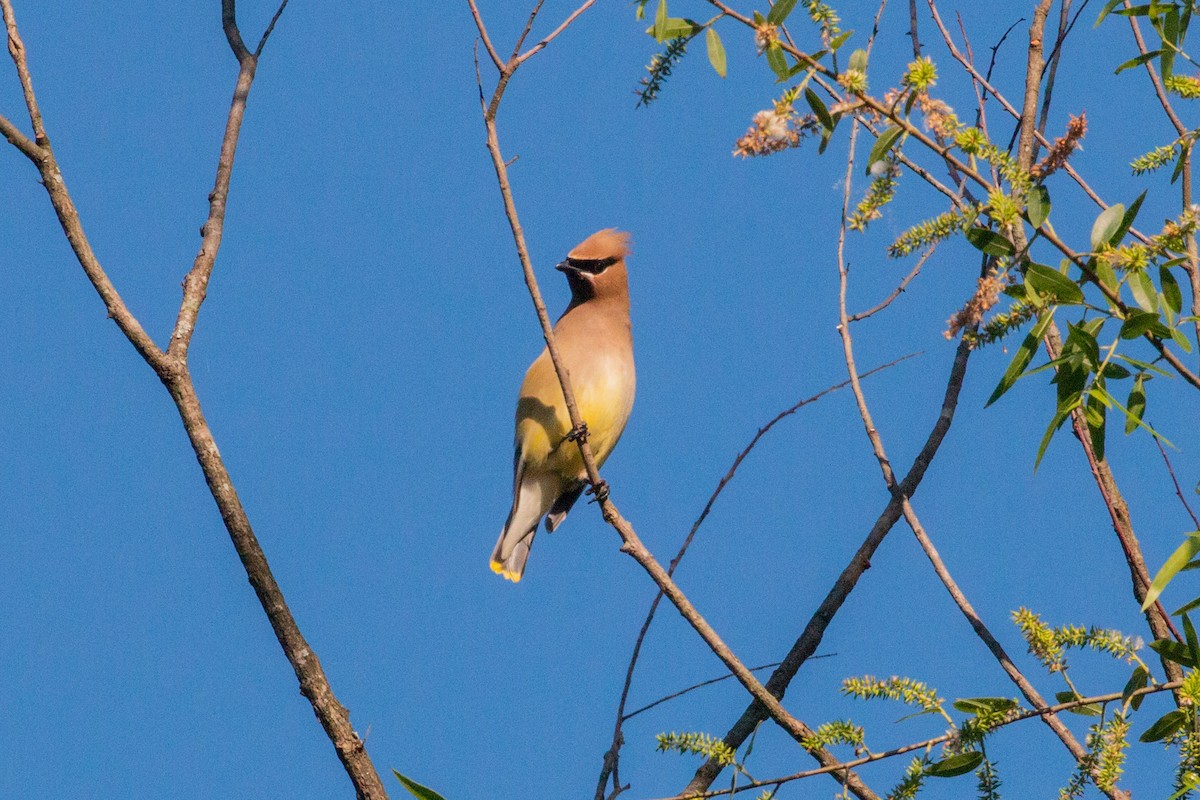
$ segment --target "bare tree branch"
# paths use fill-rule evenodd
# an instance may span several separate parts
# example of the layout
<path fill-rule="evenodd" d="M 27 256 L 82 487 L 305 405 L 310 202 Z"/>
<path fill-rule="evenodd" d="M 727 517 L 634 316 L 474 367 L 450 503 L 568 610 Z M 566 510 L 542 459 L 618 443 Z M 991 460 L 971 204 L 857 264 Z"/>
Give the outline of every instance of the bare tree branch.
<path fill-rule="evenodd" d="M 544 48 L 552 41 L 572 24 L 577 18 L 594 4 L 597 0 L 587 0 L 573 12 L 554 30 L 544 38 L 524 53 L 518 57 L 518 62 L 523 62 L 531 57 Z"/>
<path fill-rule="evenodd" d="M 234 152 L 258 58 L 247 51 L 237 27 L 233 0 L 222 0 L 222 22 L 227 38 L 239 62 L 239 72 L 220 157 L 201 250 L 187 278 L 175 333 L 166 353 L 157 346 L 125 304 L 98 261 L 88 241 L 42 124 L 10 0 L 0 0 L 8 33 L 9 47 L 22 83 L 37 136 L 36 155 L 14 142 L 37 166 L 55 212 L 80 265 L 102 299 L 110 317 L 164 384 L 175 404 L 206 481 L 249 580 L 298 679 L 301 693 L 307 698 L 362 800 L 386 800 L 386 792 L 360 738 L 350 725 L 348 712 L 337 700 L 316 655 L 302 635 L 273 576 L 206 421 L 186 362 L 187 347 L 219 246 Z M 286 5 L 285 0 L 270 23 L 272 28 Z M 269 28 L 259 45 L 265 44 Z"/>
<path fill-rule="evenodd" d="M 1190 506 L 1182 491 L 1171 463 L 1166 451 L 1157 437 L 1152 437 L 1159 450 L 1167 469 L 1176 493 L 1181 503 L 1196 529 L 1200 531 L 1200 520 Z"/>
<path fill-rule="evenodd" d="M 828 773 L 831 769 L 822 767 L 775 778 L 751 781 L 735 788 L 704 792 L 699 794 L 685 793 L 660 800 L 702 800 L 706 798 L 724 797 L 766 787 L 777 787 L 783 784 Z M 996 728 L 1005 727 L 1025 720 L 1071 710 L 1085 706 L 1126 700 L 1123 691 L 1081 698 L 1038 709 L 1024 711 L 1007 720 L 997 723 Z M 873 753 L 845 762 L 846 767 L 855 767 L 921 750 L 929 750 L 954 738 L 955 734 L 948 733 L 942 735 L 877 753 Z M 1182 684 L 1181 680 L 1144 688 L 1131 692 L 1129 699 L 1178 689 Z"/>
<path fill-rule="evenodd" d="M 1198 319 L 1193 322 L 1195 339 L 1200 351 L 1200 251 L 1197 247 L 1196 237 L 1194 233 L 1187 237 L 1187 249 L 1188 259 L 1184 266 L 1189 278 L 1192 293 L 1191 314 Z M 1183 136 L 1188 129 L 1176 113 L 1158 73 L 1151 61 L 1145 61 L 1145 68 L 1156 95 L 1166 115 L 1179 136 Z M 1194 146 L 1183 147 L 1181 158 L 1181 193 L 1182 207 L 1186 210 L 1192 208 L 1192 157 Z M 1140 30 L 1140 26 L 1136 17 L 1130 15 L 1129 20 L 1134 40 L 1140 55 L 1145 56 L 1147 49 Z M 1125 0 L 1124 7 L 1130 8 L 1129 0 Z"/>
<path fill-rule="evenodd" d="M 643 644 L 664 593 L 660 590 L 655 596 L 635 642 L 627 668 L 617 711 L 612 745 L 605 754 L 597 790 L 597 800 L 603 800 L 609 776 L 613 776 L 614 785 L 619 787 L 619 779 L 617 771 L 619 752 L 624 740 L 622 728 L 624 722 L 636 714 L 658 704 L 657 702 L 629 714 L 624 711 L 631 686 L 633 675 Z M 766 433 L 779 422 L 826 395 L 850 385 L 848 379 L 799 402 L 780 413 L 758 430 L 747 446 L 736 456 L 732 465 L 719 483 L 691 528 L 675 557 L 669 563 L 667 573 L 672 576 L 724 488 L 733 478 L 740 465 Z M 872 369 L 859 377 L 865 378 L 919 354 L 913 353 Z"/>
<path fill-rule="evenodd" d="M 39 164 L 44 155 L 43 151 L 16 126 L 4 116 L 0 114 L 0 135 L 32 161 L 35 165 Z"/>
<path fill-rule="evenodd" d="M 475 0 L 468 0 L 468 4 L 478 31 L 483 41 L 485 48 L 493 62 L 497 70 L 501 72 L 505 69 L 505 64 L 492 44 L 477 7 Z"/>
<path fill-rule="evenodd" d="M 496 112 L 511 76 L 521 64 L 514 58 L 542 3 L 538 0 L 514 51 L 514 57 L 501 70 L 491 101 L 481 104 L 486 133 L 486 140 L 527 287 L 538 317 L 549 354 L 559 380 L 572 427 L 572 436 L 580 450 L 589 482 L 604 519 L 617 531 L 622 541 L 621 550 L 634 558 L 747 691 L 766 706 L 770 716 L 796 740 L 800 741 L 812 735 L 812 730 L 785 710 L 733 653 L 643 544 L 630 523 L 622 516 L 609 495 L 608 487 L 599 474 L 588 440 L 586 427 L 580 415 L 567 373 L 557 348 L 552 325 L 539 289 L 529 256 L 507 173 L 507 165 L 501 152 L 496 125 Z M 862 800 L 873 800 L 877 797 L 853 772 L 839 771 L 839 778 Z M 824 749 L 812 754 L 825 765 L 837 765 L 837 760 Z"/>
<path fill-rule="evenodd" d="M 183 282 L 183 297 L 168 347 L 168 354 L 185 362 L 200 308 L 206 298 L 207 288 L 223 236 L 223 226 L 234 160 L 248 95 L 255 76 L 257 58 L 248 54 L 245 59 L 240 59 L 240 66 L 220 153 L 214 187 L 209 196 L 209 217 L 201 229 L 202 243 L 193 265 Z M 232 33 L 238 34 L 235 26 Z M 231 7 L 232 0 L 226 0 Z"/>
<path fill-rule="evenodd" d="M 868 318 L 885 309 L 904 292 L 911 281 L 917 277 L 926 262 L 936 249 L 936 243 L 921 254 L 915 265 L 890 294 L 882 301 L 864 312 L 859 312 L 848 317 L 848 322 L 856 322 Z"/>
<path fill-rule="evenodd" d="M 990 82 L 987 77 L 979 73 L 971 60 L 956 47 L 950 34 L 943 23 L 937 11 L 936 6 L 931 0 L 929 4 L 933 19 L 951 55 L 989 95 L 994 96 L 1007 113 L 1014 119 L 1020 120 L 1021 114 L 1011 104 Z M 1068 162 L 1064 165 L 1063 169 L 1095 204 L 1102 209 L 1107 209 L 1109 206 Z M 1129 232 L 1144 243 L 1151 241 L 1149 237 L 1132 227 Z M 1044 147 L 1050 147 L 1051 143 L 1044 135 L 1037 133 L 1038 141 Z"/>

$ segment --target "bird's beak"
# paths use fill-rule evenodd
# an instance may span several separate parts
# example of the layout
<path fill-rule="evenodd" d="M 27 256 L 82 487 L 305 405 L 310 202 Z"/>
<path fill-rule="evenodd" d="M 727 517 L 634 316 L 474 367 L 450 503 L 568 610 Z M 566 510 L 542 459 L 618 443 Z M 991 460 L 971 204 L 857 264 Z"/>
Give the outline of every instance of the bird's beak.
<path fill-rule="evenodd" d="M 570 272 L 579 273 L 578 269 L 570 264 L 569 261 L 565 260 L 555 265 L 555 269 L 565 273 Z"/>

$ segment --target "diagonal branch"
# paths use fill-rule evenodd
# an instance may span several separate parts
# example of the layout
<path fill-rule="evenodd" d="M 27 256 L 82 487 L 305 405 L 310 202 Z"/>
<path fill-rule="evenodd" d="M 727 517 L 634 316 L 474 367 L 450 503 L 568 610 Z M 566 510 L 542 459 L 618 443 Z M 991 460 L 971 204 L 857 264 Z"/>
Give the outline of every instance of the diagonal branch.
<path fill-rule="evenodd" d="M 531 57 L 544 48 L 574 22 L 577 18 L 594 4 L 597 0 L 587 0 L 566 18 L 558 27 L 536 44 L 517 58 L 518 62 L 523 62 Z"/>
<path fill-rule="evenodd" d="M 166 353 L 158 347 L 129 310 L 93 253 L 41 122 L 10 0 L 0 0 L 9 37 L 10 48 L 25 90 L 38 141 L 36 158 L 17 142 L 13 143 L 34 161 L 63 230 L 79 262 L 120 330 L 155 372 L 172 397 L 207 484 L 249 580 L 296 675 L 301 690 L 330 739 L 361 800 L 386 800 L 386 793 L 363 744 L 350 724 L 348 712 L 338 701 L 314 651 L 302 635 L 256 537 L 205 418 L 186 361 L 186 349 L 220 241 L 221 229 L 237 137 L 257 59 L 246 51 L 236 25 L 233 0 L 223 2 L 222 22 L 231 46 L 240 63 L 239 74 L 221 155 L 204 245 L 186 282 L 177 333 Z M 283 5 L 272 20 L 272 27 L 282 12 Z"/>
<path fill-rule="evenodd" d="M 536 311 L 549 354 L 561 387 L 576 443 L 579 448 L 591 488 L 596 497 L 603 517 L 618 533 L 622 541 L 621 550 L 635 559 L 704 641 L 750 694 L 763 703 L 771 717 L 798 742 L 812 735 L 812 729 L 786 711 L 729 648 L 644 545 L 629 522 L 621 515 L 599 473 L 575 399 L 568 374 L 560 356 L 551 323 L 534 274 L 498 138 L 496 116 L 504 90 L 520 62 L 515 58 L 541 4 L 539 0 L 514 51 L 514 57 L 502 68 L 491 101 L 484 103 L 480 86 L 482 114 L 486 132 L 486 140 L 526 284 Z M 838 770 L 838 779 L 862 800 L 875 800 L 876 796 L 852 771 Z M 824 749 L 812 753 L 821 763 L 832 766 L 841 763 Z M 485 28 L 481 18 L 476 17 L 481 34 Z"/>
<path fill-rule="evenodd" d="M 1182 681 L 1174 681 L 1136 690 L 1127 696 L 1122 692 L 1080 698 L 1039 709 L 1024 711 L 995 724 L 997 729 L 1030 719 L 1086 706 L 1126 700 L 1180 688 Z M 828 773 L 829 768 L 817 768 L 769 779 L 752 781 L 733 788 L 694 794 L 685 793 L 665 800 L 704 800 L 708 798 L 725 797 L 767 787 L 778 787 L 783 784 Z M 950 741 L 959 734 L 953 732 L 846 761 L 845 766 L 855 767 L 921 750 L 927 750 Z"/>
<path fill-rule="evenodd" d="M 10 0 L 0 0 L 0 8 L 3 12 L 7 38 L 8 49 L 15 66 L 34 133 L 36 145 L 47 147 L 49 143 L 45 130 L 43 120 L 36 97 L 27 61 L 25 46 L 19 34 L 12 5 Z"/>
<path fill-rule="evenodd" d="M 223 226 L 236 149 L 250 89 L 255 76 L 257 61 L 256 56 L 248 55 L 243 59 L 239 59 L 240 66 L 224 136 L 222 141 L 214 186 L 209 196 L 209 215 L 201 230 L 202 242 L 192 267 L 183 282 L 183 297 L 168 347 L 168 354 L 185 362 L 199 312 L 207 293 L 207 289 L 223 237 Z M 232 32 L 240 39 L 235 27 Z M 231 7 L 232 0 L 226 0 Z"/>
<path fill-rule="evenodd" d="M 37 166 L 44 156 L 43 150 L 31 140 L 15 125 L 4 116 L 0 114 L 0 134 L 11 144 L 15 147 Z"/>
<path fill-rule="evenodd" d="M 645 639 L 663 596 L 661 589 L 655 596 L 635 642 L 627 669 L 617 711 L 611 748 L 605 753 L 596 795 L 597 800 L 603 800 L 609 777 L 613 777 L 614 785 L 619 786 L 617 767 L 620 749 L 624 741 L 622 724 L 636 714 L 658 703 L 626 714 L 625 709 L 635 668 Z M 799 402 L 780 413 L 758 430 L 747 446 L 737 455 L 728 471 L 721 479 L 685 538 L 679 550 L 668 566 L 667 574 L 672 576 L 724 488 L 733 478 L 740 465 L 758 443 L 776 424 L 805 406 L 817 401 L 824 396 L 849 385 L 848 379 Z M 872 369 L 859 377 L 864 378 L 893 366 L 919 354 L 913 353 Z M 761 668 L 751 668 L 756 671 Z"/>

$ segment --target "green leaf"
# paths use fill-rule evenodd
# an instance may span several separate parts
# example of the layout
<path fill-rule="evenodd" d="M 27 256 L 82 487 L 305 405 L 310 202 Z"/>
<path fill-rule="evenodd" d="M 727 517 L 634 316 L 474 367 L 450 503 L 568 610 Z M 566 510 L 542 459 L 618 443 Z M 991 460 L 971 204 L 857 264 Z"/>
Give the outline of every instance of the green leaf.
<path fill-rule="evenodd" d="M 810 88 L 806 88 L 804 93 L 805 99 L 820 123 L 825 130 L 830 131 L 834 130 L 834 122 L 827 108 L 815 91 Z"/>
<path fill-rule="evenodd" d="M 980 697 L 978 698 L 959 698 L 952 703 L 954 708 L 965 713 L 975 714 L 1007 711 L 1018 707 L 1019 703 L 1015 699 L 1000 697 Z"/>
<path fill-rule="evenodd" d="M 1102 9 L 1093 27 L 1098 27 L 1108 14 L 1117 6 L 1121 4 L 1124 0 L 1108 0 Z"/>
<path fill-rule="evenodd" d="M 867 70 L 868 58 L 867 52 L 862 49 L 857 49 L 852 53 L 848 63 L 848 68 L 852 70 L 856 70 L 865 74 Z"/>
<path fill-rule="evenodd" d="M 1164 44 L 1160 58 L 1160 72 L 1164 81 L 1172 75 L 1175 52 L 1175 48 L 1178 44 L 1179 26 L 1179 15 L 1177 6 L 1171 4 L 1163 17 L 1162 26 L 1162 37 Z"/>
<path fill-rule="evenodd" d="M 1110 362 L 1104 366 L 1102 374 L 1104 378 L 1114 380 L 1122 380 L 1130 377 L 1132 373 L 1123 367 L 1115 363 Z"/>
<path fill-rule="evenodd" d="M 1200 597 L 1197 597 L 1182 606 L 1171 613 L 1171 616 L 1177 616 L 1193 610 L 1200 607 Z"/>
<path fill-rule="evenodd" d="M 660 42 L 664 42 L 666 38 L 664 33 L 668 17 L 667 0 L 660 0 L 656 10 L 655 21 L 652 29 L 654 38 Z"/>
<path fill-rule="evenodd" d="M 924 770 L 925 776 L 945 778 L 954 777 L 973 771 L 983 760 L 982 752 L 968 751 L 951 756 L 929 765 Z"/>
<path fill-rule="evenodd" d="M 797 0 L 777 0 L 771 9 L 767 16 L 767 22 L 778 25 L 782 24 L 797 4 Z"/>
<path fill-rule="evenodd" d="M 408 778 L 393 768 L 393 773 L 405 789 L 413 796 L 421 800 L 445 800 L 440 794 Z"/>
<path fill-rule="evenodd" d="M 836 52 L 853 34 L 854 30 L 846 30 L 830 41 L 829 49 Z"/>
<path fill-rule="evenodd" d="M 1176 158 L 1176 164 L 1169 183 L 1174 184 L 1182 174 L 1184 166 L 1189 160 L 1188 156 L 1190 155 L 1192 147 L 1192 141 L 1189 139 L 1184 139 L 1180 144 L 1180 151 Z"/>
<path fill-rule="evenodd" d="M 1182 304 L 1182 296 L 1180 288 L 1175 278 L 1168 268 L 1164 266 L 1159 271 L 1162 288 L 1162 296 L 1164 301 L 1164 305 L 1177 315 L 1181 312 Z"/>
<path fill-rule="evenodd" d="M 1034 228 L 1039 228 L 1046 220 L 1052 208 L 1048 191 L 1044 185 L 1035 185 L 1027 195 L 1027 212 L 1030 223 Z"/>
<path fill-rule="evenodd" d="M 779 80 L 786 80 L 790 75 L 790 69 L 783 51 L 778 43 L 772 42 L 766 49 L 766 56 L 768 64 Z"/>
<path fill-rule="evenodd" d="M 1010 241 L 1000 234 L 989 229 L 977 226 L 966 229 L 965 236 L 969 243 L 986 254 L 997 256 L 1005 256 L 1010 255 L 1016 250 Z"/>
<path fill-rule="evenodd" d="M 1105 451 L 1105 432 L 1106 408 L 1099 394 L 1094 392 L 1088 398 L 1085 415 L 1094 453 L 1097 459 L 1103 460 Z"/>
<path fill-rule="evenodd" d="M 1182 727 L 1187 720 L 1187 714 L 1181 709 L 1169 712 L 1159 719 L 1138 738 L 1140 742 L 1148 743 L 1160 741 L 1170 736 Z"/>
<path fill-rule="evenodd" d="M 1135 339 L 1150 331 L 1159 321 L 1158 315 L 1151 312 L 1134 309 L 1130 309 L 1120 331 L 1120 337 L 1124 339 Z"/>
<path fill-rule="evenodd" d="M 1120 74 L 1121 72 L 1134 67 L 1143 65 L 1161 54 L 1162 50 L 1160 49 L 1141 54 L 1123 63 L 1115 70 L 1114 74 Z"/>
<path fill-rule="evenodd" d="M 1198 641 L 1196 631 L 1187 614 L 1185 612 L 1182 616 L 1182 620 L 1185 636 L 1185 640 L 1192 659 L 1195 663 L 1200 663 L 1200 641 Z"/>
<path fill-rule="evenodd" d="M 1135 300 L 1140 308 L 1148 312 L 1157 312 L 1157 295 L 1156 288 L 1146 270 L 1140 270 L 1129 274 L 1128 284 Z"/>
<path fill-rule="evenodd" d="M 1172 328 L 1170 331 L 1171 338 L 1186 352 L 1190 354 L 1192 351 L 1192 346 L 1185 334 L 1177 328 Z"/>
<path fill-rule="evenodd" d="M 1146 406 L 1146 397 L 1144 387 L 1145 373 L 1139 373 L 1135 380 L 1127 401 L 1127 415 L 1125 429 L 1125 435 L 1129 434 L 1138 427 L 1138 423 L 1143 419 Z"/>
<path fill-rule="evenodd" d="M 1017 350 L 1004 375 L 985 405 L 989 406 L 1009 390 L 1021 376 L 1033 357 L 1053 317 L 1053 312 L 1044 312 Z"/>
<path fill-rule="evenodd" d="M 1124 204 L 1117 203 L 1104 210 L 1095 220 L 1091 233 L 1091 248 L 1093 252 L 1099 251 L 1102 247 L 1110 242 L 1118 229 L 1125 212 Z"/>
<path fill-rule="evenodd" d="M 1101 706 L 1096 703 L 1092 703 L 1065 709 L 1069 713 L 1073 713 L 1083 716 L 1100 716 L 1102 712 Z M 1061 691 L 1056 693 L 1056 699 L 1058 703 L 1066 703 L 1075 702 L 1083 699 L 1080 695 L 1071 691 Z"/>
<path fill-rule="evenodd" d="M 1082 303 L 1084 299 L 1083 292 L 1077 284 L 1065 275 L 1047 266 L 1035 263 L 1029 263 L 1026 271 L 1025 282 L 1040 294 L 1052 297 L 1057 304 L 1070 305 Z"/>
<path fill-rule="evenodd" d="M 1122 240 L 1132 226 L 1143 202 L 1146 196 L 1146 191 L 1143 191 L 1129 207 L 1122 216 L 1121 222 L 1117 229 L 1109 240 L 1110 244 L 1116 245 Z"/>
<path fill-rule="evenodd" d="M 1036 471 L 1044 455 L 1053 436 L 1061 427 L 1070 413 L 1080 403 L 1076 397 L 1073 402 L 1068 403 L 1066 408 L 1060 408 L 1053 417 L 1039 445 L 1035 461 L 1034 470 Z"/>
<path fill-rule="evenodd" d="M 1171 640 L 1161 639 L 1150 643 L 1149 647 L 1161 656 L 1182 666 L 1192 668 L 1197 667 L 1196 663 L 1192 661 L 1190 653 L 1186 645 Z"/>
<path fill-rule="evenodd" d="M 727 64 L 726 53 L 720 38 L 714 28 L 710 27 L 706 29 L 706 37 L 707 53 L 710 63 L 715 71 L 721 78 L 725 78 L 727 73 Z"/>
<path fill-rule="evenodd" d="M 699 22 L 685 18 L 667 18 L 660 27 L 657 18 L 653 30 L 656 31 L 655 38 L 662 43 L 677 38 L 689 38 L 697 34 L 703 27 Z"/>
<path fill-rule="evenodd" d="M 1134 670 L 1123 690 L 1122 695 L 1122 701 L 1130 703 L 1131 708 L 1136 711 L 1140 705 L 1144 695 L 1133 697 L 1133 693 L 1147 686 L 1148 684 L 1149 675 L 1145 667 L 1138 665 Z"/>
<path fill-rule="evenodd" d="M 898 138 L 904 132 L 900 126 L 894 125 L 887 128 L 877 139 L 870 153 L 865 173 L 870 174 L 871 166 L 885 158 Z"/>
<path fill-rule="evenodd" d="M 1100 260 L 1093 258 L 1089 260 L 1089 267 L 1094 274 L 1098 277 L 1103 286 L 1115 292 L 1119 289 L 1119 281 L 1111 264 L 1104 260 Z"/>
<path fill-rule="evenodd" d="M 1142 606 L 1142 611 L 1148 609 L 1156 600 L 1166 586 L 1181 568 L 1193 559 L 1200 551 L 1200 530 L 1188 534 L 1184 541 L 1168 559 L 1153 580 Z"/>

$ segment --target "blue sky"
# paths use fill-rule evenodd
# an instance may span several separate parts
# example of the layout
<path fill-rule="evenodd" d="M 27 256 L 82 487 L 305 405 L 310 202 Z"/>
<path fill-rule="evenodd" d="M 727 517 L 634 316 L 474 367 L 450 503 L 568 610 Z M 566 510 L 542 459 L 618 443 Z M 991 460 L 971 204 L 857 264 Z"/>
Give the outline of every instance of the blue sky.
<path fill-rule="evenodd" d="M 592 506 L 579 506 L 555 536 L 541 536 L 519 587 L 496 578 L 485 563 L 510 502 L 512 411 L 522 372 L 542 346 L 483 142 L 466 4 L 292 3 L 259 65 L 237 159 L 223 245 L 191 352 L 191 369 L 222 453 L 291 607 L 381 771 L 396 767 L 454 799 L 591 796 L 609 737 L 626 661 L 654 588 Z M 12 148 L 0 154 L 6 212 L 0 216 L 0 471 L 0 608 L 0 797 L 127 798 L 340 797 L 352 792 L 250 590 L 165 392 L 113 325 L 72 257 L 31 166 Z M 532 256 L 552 315 L 567 304 L 568 288 L 551 266 L 593 230 L 614 225 L 634 234 L 631 276 L 639 393 L 630 426 L 604 471 L 619 507 L 665 564 L 737 451 L 778 411 L 846 377 L 837 335 L 835 243 L 846 129 L 822 158 L 810 146 L 757 162 L 731 158 L 732 143 L 777 90 L 744 29 L 723 24 L 730 77 L 717 79 L 697 45 L 651 108 L 635 110 L 633 90 L 655 48 L 625 2 L 602 2 L 516 75 L 500 112 L 500 132 Z M 196 252 L 236 69 L 213 4 L 42 4 L 16 1 L 49 134 L 95 250 L 132 310 L 160 343 L 175 319 L 180 282 Z M 1095 624 L 1144 635 L 1121 556 L 1078 447 L 1064 431 L 1035 475 L 1032 455 L 1053 406 L 1045 377 L 1025 380 L 994 408 L 982 408 L 1009 359 L 998 346 L 974 355 L 954 427 L 914 504 L 974 606 L 1047 695 L 1061 688 L 1037 670 L 1006 615 L 1025 604 L 1055 623 Z M 747 664 L 775 661 L 784 653 L 888 499 L 851 397 L 842 391 L 778 425 L 726 489 L 677 576 L 682 587 Z M 787 706 L 810 725 L 851 714 L 878 750 L 942 732 L 928 717 L 893 726 L 903 710 L 849 703 L 835 693 L 846 675 L 912 675 L 955 697 L 1016 693 L 947 598 L 907 529 L 896 527 L 853 595 L 788 693 Z M 934 422 L 955 346 L 942 337 L 946 319 L 974 289 L 976 252 L 958 241 L 943 248 L 891 311 L 855 327 L 860 368 L 922 352 L 865 384 L 892 461 L 905 470 Z M 1139 225 L 1153 231 L 1177 202 L 1164 177 L 1133 179 L 1128 160 L 1172 138 L 1140 72 L 1111 73 L 1134 49 L 1123 20 L 1092 29 L 1090 8 L 1066 48 L 1049 133 L 1086 108 L 1091 130 L 1075 163 L 1106 198 L 1123 202 L 1152 187 Z M 746 705 L 743 690 L 727 681 L 629 722 L 621 772 L 639 798 L 680 790 L 695 763 L 653 751 L 654 733 L 673 729 L 722 734 Z M 1149 438 L 1116 436 L 1108 450 L 1151 565 L 1160 564 L 1188 527 Z M 850 243 L 852 309 L 873 306 L 909 269 L 882 251 L 907 226 L 945 207 L 910 177 L 882 220 Z M 636 706 L 722 672 L 719 663 L 676 614 L 663 608 L 645 647 L 630 702 Z M 997 736 L 992 752 L 1013 795 L 1051 792 L 1066 779 L 1070 759 L 1042 726 L 1028 725 Z M 1194 396 L 1177 381 L 1155 381 L 1148 416 L 1180 448 L 1171 455 L 1185 488 L 1198 481 Z M 871 65 L 875 90 L 890 84 L 911 55 L 904 4 L 892 2 Z M 1061 178 L 1051 184 L 1056 229 L 1083 247 L 1096 209 Z M 977 57 L 1027 11 L 1023 3 L 963 7 Z M 749 766 L 765 776 L 812 764 L 773 729 L 761 735 Z M 1164 796 L 1168 780 L 1152 748 L 1140 747 L 1127 784 L 1141 796 Z M 951 103 L 967 105 L 968 89 L 926 21 L 921 31 Z M 1024 69 L 1024 22 L 1002 48 L 996 81 L 1014 98 Z M 1086 691 L 1119 690 L 1127 672 L 1086 654 L 1075 659 Z M 482 6 L 498 48 L 509 48 L 525 14 L 495 1 Z M 2 70 L 0 113 L 22 120 L 16 76 Z M 242 2 L 242 31 L 255 41 L 273 6 Z M 884 792 L 903 765 L 893 762 L 862 773 Z M 574 8 L 548 1 L 535 37 Z M 840 9 L 861 43 L 870 11 Z M 835 791 L 833 783 L 808 783 L 780 797 Z M 930 797 L 959 796 L 958 782 L 932 786 Z M 706 18 L 703 6 L 674 3 L 671 11 Z M 994 130 L 1011 129 L 992 105 Z"/>

